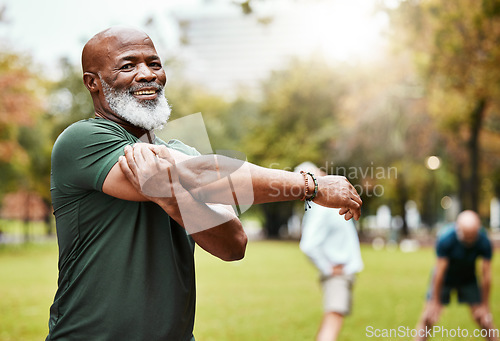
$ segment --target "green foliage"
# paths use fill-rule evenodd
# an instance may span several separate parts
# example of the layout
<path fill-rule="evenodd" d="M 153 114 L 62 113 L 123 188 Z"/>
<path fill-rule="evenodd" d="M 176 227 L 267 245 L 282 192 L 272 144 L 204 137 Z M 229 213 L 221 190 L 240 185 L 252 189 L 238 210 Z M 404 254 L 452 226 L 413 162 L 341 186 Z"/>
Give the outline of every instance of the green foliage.
<path fill-rule="evenodd" d="M 364 215 L 374 212 L 379 204 L 389 204 L 394 214 L 403 214 L 405 200 L 415 200 L 425 217 L 429 190 L 441 195 L 462 194 L 469 197 L 481 194 L 481 212 L 487 215 L 489 199 L 495 194 L 500 195 L 500 80 L 500 6 L 498 0 L 429 0 L 425 1 L 405 0 L 391 14 L 393 39 L 405 53 L 370 65 L 338 65 L 334 67 L 317 58 L 306 61 L 293 60 L 281 70 L 276 70 L 262 84 L 262 99 L 256 100 L 241 96 L 232 100 L 212 93 L 185 79 L 178 67 L 182 61 L 172 59 L 166 60 L 171 80 L 166 89 L 173 112 L 172 119 L 199 112 L 203 114 L 213 150 L 234 150 L 247 154 L 248 160 L 263 166 L 291 170 L 298 164 L 307 160 L 328 168 L 328 173 L 336 173 L 336 168 L 355 167 L 369 175 L 356 174 L 349 179 L 363 191 Z M 62 79 L 53 83 L 41 79 L 31 67 L 28 57 L 2 51 L 0 59 L 0 194 L 26 187 L 49 199 L 50 153 L 53 143 L 62 130 L 74 121 L 94 116 L 92 101 L 82 82 L 81 69 L 62 59 L 60 65 Z M 428 155 L 439 155 L 444 165 L 433 174 L 423 166 Z M 381 178 L 370 176 L 369 169 L 397 169 L 397 178 Z M 373 189 L 378 185 L 384 186 L 384 196 L 374 196 Z M 277 208 L 264 208 L 271 214 L 273 210 L 291 211 L 278 203 Z M 243 7 L 251 11 L 252 1 L 240 1 Z M 271 223 L 277 228 L 284 222 L 280 220 Z"/>
<path fill-rule="evenodd" d="M 29 58 L 4 51 L 0 53 L 0 170 L 3 176 L 0 180 L 0 194 L 15 190 L 20 187 L 27 189 L 33 188 L 27 180 L 33 167 L 31 163 L 27 146 L 23 145 L 24 131 L 33 128 L 42 110 L 42 99 L 45 94 L 43 90 L 43 83 L 30 68 L 30 62 Z"/>
<path fill-rule="evenodd" d="M 48 205 L 50 201 L 50 156 L 53 143 L 62 130 L 74 121 L 91 116 L 94 110 L 88 94 L 81 80 L 81 72 L 77 70 L 66 61 L 61 62 L 63 78 L 58 83 L 52 83 L 39 77 L 33 67 L 28 57 L 3 51 L 0 55 L 0 136 L 0 170 L 2 174 L 0 181 L 0 193 L 14 192 L 22 189 L 36 193 L 43 198 Z"/>
<path fill-rule="evenodd" d="M 182 71 L 176 70 L 179 74 L 175 81 L 168 84 L 166 88 L 166 96 L 172 108 L 172 115 L 170 120 L 174 120 L 188 115 L 200 112 L 203 117 L 211 143 L 213 151 L 220 150 L 235 150 L 243 153 L 242 139 L 248 132 L 247 122 L 256 115 L 258 107 L 257 103 L 251 100 L 241 97 L 235 99 L 231 101 L 223 98 L 222 96 L 211 93 L 205 89 L 182 78 Z M 174 68 L 177 67 L 174 60 Z"/>
<path fill-rule="evenodd" d="M 301 162 L 310 161 L 320 164 L 323 162 L 329 146 L 335 141 L 339 130 L 337 119 L 340 99 L 346 90 L 340 75 L 320 60 L 310 60 L 306 62 L 294 60 L 283 70 L 273 72 L 269 79 L 263 84 L 263 99 L 258 114 L 248 124 L 248 133 L 244 139 L 244 148 L 248 155 L 250 161 L 264 166 L 285 169 L 292 169 Z"/>
<path fill-rule="evenodd" d="M 83 119 L 94 117 L 94 109 L 90 94 L 83 84 L 81 67 L 72 65 L 67 59 L 61 59 L 60 66 L 62 73 L 61 79 L 54 83 L 49 90 L 50 94 L 49 101 L 50 104 L 46 118 L 47 123 L 52 126 L 51 137 L 53 143 L 59 134 L 70 124 Z"/>
<path fill-rule="evenodd" d="M 475 1 L 471 0 L 448 1 L 444 0 L 431 0 L 429 1 L 404 1 L 391 17 L 398 36 L 402 36 L 403 45 L 410 47 L 413 52 L 425 87 L 429 112 L 439 131 L 446 147 L 444 151 L 455 169 L 461 170 L 457 175 L 458 186 L 464 208 L 479 209 L 480 177 L 488 177 L 499 168 L 500 162 L 496 156 L 495 161 L 481 159 L 486 143 L 491 142 L 491 134 L 485 136 L 483 132 L 499 113 L 498 98 L 500 90 L 500 21 L 498 1 L 492 0 Z"/>
<path fill-rule="evenodd" d="M 50 200 L 50 155 L 54 141 L 61 131 L 72 122 L 82 118 L 88 117 L 93 113 L 92 105 L 81 80 L 81 73 L 75 70 L 68 62 L 62 61 L 63 78 L 55 84 L 40 78 L 32 68 L 29 58 L 11 53 L 5 52 L 0 54 L 0 111 L 2 115 L 0 119 L 0 169 L 3 175 L 0 181 L 0 193 L 14 192 L 20 189 L 24 189 L 39 194 L 48 204 Z"/>

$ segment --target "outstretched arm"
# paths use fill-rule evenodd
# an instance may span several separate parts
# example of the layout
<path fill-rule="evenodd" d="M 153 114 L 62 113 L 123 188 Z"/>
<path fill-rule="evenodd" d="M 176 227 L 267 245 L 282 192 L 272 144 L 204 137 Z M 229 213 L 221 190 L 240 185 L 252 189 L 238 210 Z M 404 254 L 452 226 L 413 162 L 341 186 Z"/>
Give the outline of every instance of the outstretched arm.
<path fill-rule="evenodd" d="M 182 186 L 191 192 L 193 197 L 199 201 L 203 202 L 229 204 L 254 204 L 302 199 L 307 192 L 310 196 L 314 191 L 313 179 L 307 174 L 308 186 L 305 185 L 305 177 L 301 174 L 275 169 L 269 169 L 246 162 L 219 155 L 206 155 L 195 157 L 191 157 L 163 146 L 157 146 L 145 144 L 136 144 L 133 148 L 127 146 L 125 150 L 126 162 L 129 167 L 133 165 L 137 157 L 156 155 L 157 161 L 165 163 L 166 168 L 175 168 Z M 313 201 L 323 206 L 341 208 L 340 214 L 345 214 L 346 221 L 351 218 L 359 219 L 362 201 L 354 188 L 344 176 L 317 176 L 318 192 Z M 141 186 L 152 190 L 154 196 L 163 196 L 168 195 L 163 187 L 167 185 L 165 173 L 158 172 L 154 174 L 148 173 L 143 174 Z M 122 170 L 126 165 L 123 159 Z"/>

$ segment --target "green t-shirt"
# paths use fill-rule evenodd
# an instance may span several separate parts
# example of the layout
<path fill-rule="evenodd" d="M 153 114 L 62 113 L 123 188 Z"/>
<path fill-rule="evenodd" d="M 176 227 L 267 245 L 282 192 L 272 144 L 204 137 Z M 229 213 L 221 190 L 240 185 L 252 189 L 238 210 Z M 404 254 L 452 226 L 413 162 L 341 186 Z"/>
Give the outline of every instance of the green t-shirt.
<path fill-rule="evenodd" d="M 51 191 L 56 220 L 59 249 L 59 271 L 58 288 L 50 313 L 48 340 L 127 341 L 139 340 L 150 341 L 158 340 L 179 341 L 194 340 L 192 333 L 194 321 L 195 295 L 194 242 L 184 229 L 174 221 L 156 204 L 149 202 L 135 202 L 117 199 L 102 192 L 102 185 L 108 173 L 123 152 L 124 146 L 138 142 L 137 138 L 115 123 L 104 119 L 90 119 L 74 123 L 61 134 L 55 143 L 52 154 Z M 190 155 L 199 155 L 196 150 L 174 139 L 165 145 Z M 156 139 L 155 144 L 165 144 L 161 139 Z"/>

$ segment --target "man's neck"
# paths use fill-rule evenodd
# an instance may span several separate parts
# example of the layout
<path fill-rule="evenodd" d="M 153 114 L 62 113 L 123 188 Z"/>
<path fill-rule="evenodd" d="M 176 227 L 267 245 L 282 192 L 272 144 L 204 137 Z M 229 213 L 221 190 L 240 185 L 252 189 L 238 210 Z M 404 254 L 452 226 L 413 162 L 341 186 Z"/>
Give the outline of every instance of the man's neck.
<path fill-rule="evenodd" d="M 130 133 L 140 139 L 145 142 L 153 143 L 154 137 L 153 132 L 143 128 L 135 126 L 130 123 L 126 121 L 122 118 L 112 113 L 108 113 L 103 111 L 96 111 L 95 116 L 115 122 L 121 126 Z M 146 139 L 143 138 L 146 137 Z"/>

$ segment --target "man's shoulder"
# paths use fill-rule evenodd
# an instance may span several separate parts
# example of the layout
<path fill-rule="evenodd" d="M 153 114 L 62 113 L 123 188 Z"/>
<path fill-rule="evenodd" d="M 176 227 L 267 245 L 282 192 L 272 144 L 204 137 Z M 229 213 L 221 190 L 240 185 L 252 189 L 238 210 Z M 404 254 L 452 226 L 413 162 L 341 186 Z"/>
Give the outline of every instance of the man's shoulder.
<path fill-rule="evenodd" d="M 197 156 L 201 155 L 196 148 L 190 146 L 177 139 L 172 139 L 167 142 L 162 141 L 164 140 L 159 139 L 160 143 L 164 144 L 165 145 L 169 148 L 171 148 L 191 156 Z"/>
<path fill-rule="evenodd" d="M 90 118 L 75 122 L 68 126 L 60 135 L 66 135 L 70 134 L 90 132 L 98 130 L 104 130 L 115 131 L 121 130 L 119 125 L 104 119 L 100 119 Z"/>
<path fill-rule="evenodd" d="M 109 134 L 122 137 L 126 134 L 126 131 L 118 125 L 105 119 L 99 119 L 89 118 L 91 119 L 86 119 L 75 122 L 68 126 L 58 137 L 54 146 L 56 147 L 62 144 L 67 145 L 72 145 L 80 143 L 80 142 L 86 144 L 92 139 L 107 139 L 110 137 L 105 134 Z"/>
<path fill-rule="evenodd" d="M 485 242 L 490 243 L 490 240 L 486 229 L 485 228 L 481 228 L 479 231 L 479 240 Z"/>
<path fill-rule="evenodd" d="M 443 228 L 438 234 L 438 242 L 451 241 L 457 240 L 456 239 L 456 232 L 455 225 L 453 224 L 451 224 L 444 227 Z"/>
<path fill-rule="evenodd" d="M 449 225 L 444 228 L 438 235 L 436 246 L 438 250 L 438 253 L 449 251 L 454 245 L 458 243 L 458 240 L 455 227 L 454 225 Z"/>
<path fill-rule="evenodd" d="M 479 249 L 485 252 L 487 253 L 485 254 L 490 254 L 490 258 L 493 251 L 493 249 L 492 244 L 488 236 L 487 231 L 483 228 L 479 231 L 479 235 L 477 245 Z"/>

